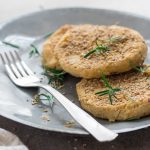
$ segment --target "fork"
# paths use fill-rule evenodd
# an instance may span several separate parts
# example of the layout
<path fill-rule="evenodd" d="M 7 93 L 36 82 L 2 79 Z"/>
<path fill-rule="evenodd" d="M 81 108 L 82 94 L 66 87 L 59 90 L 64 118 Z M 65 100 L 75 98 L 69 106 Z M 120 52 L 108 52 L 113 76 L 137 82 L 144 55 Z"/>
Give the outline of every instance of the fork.
<path fill-rule="evenodd" d="M 37 87 L 45 89 L 47 91 L 53 95 L 64 107 L 77 122 L 94 137 L 99 141 L 103 142 L 106 141 L 110 141 L 116 138 L 119 135 L 108 129 L 103 126 L 92 117 L 86 112 L 73 103 L 63 95 L 55 89 L 48 85 L 40 83 L 40 80 L 31 70 L 20 57 L 17 51 L 10 51 L 6 53 L 6 52 L 0 54 L 2 61 L 5 67 L 7 73 L 12 82 L 16 85 L 20 87 L 26 87 L 24 88 L 31 87 Z"/>

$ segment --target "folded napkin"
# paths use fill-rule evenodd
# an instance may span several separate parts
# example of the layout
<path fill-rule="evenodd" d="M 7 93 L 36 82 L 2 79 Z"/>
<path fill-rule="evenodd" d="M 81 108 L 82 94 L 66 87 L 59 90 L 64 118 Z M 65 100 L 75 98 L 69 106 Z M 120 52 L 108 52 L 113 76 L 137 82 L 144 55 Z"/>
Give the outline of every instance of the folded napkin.
<path fill-rule="evenodd" d="M 23 144 L 19 139 L 18 137 L 17 137 L 13 134 L 5 130 L 0 128 L 0 150 L 28 150 L 28 148 L 24 145 Z"/>

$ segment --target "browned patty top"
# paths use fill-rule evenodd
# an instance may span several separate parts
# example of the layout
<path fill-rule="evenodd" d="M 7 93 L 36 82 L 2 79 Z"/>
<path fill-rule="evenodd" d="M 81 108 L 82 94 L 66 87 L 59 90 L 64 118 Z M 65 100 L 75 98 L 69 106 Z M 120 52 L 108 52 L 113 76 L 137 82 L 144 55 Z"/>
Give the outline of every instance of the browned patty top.
<path fill-rule="evenodd" d="M 93 72 L 93 76 L 92 74 L 91 77 L 98 77 L 98 68 L 106 68 L 105 73 L 109 74 L 114 71 L 123 72 L 131 69 L 132 67 L 129 66 L 128 62 L 124 62 L 127 61 L 131 61 L 135 62 L 135 65 L 138 65 L 138 63 L 142 63 L 145 58 L 147 49 L 147 47 L 143 38 L 139 33 L 131 29 L 123 27 L 117 26 L 108 26 L 88 25 L 78 25 L 68 31 L 62 38 L 58 43 L 55 48 L 55 51 L 57 55 L 60 64 L 63 69 L 68 72 L 72 74 L 76 74 L 78 77 L 78 72 L 80 77 L 85 77 L 89 74 Z M 98 45 L 101 45 L 109 47 L 109 51 L 102 53 L 97 54 L 95 53 L 91 54 L 88 58 L 84 58 L 85 53 L 86 54 L 93 49 L 97 47 L 96 42 L 97 40 Z M 122 70 L 120 66 L 124 65 L 125 70 Z M 117 66 L 117 70 L 115 70 L 116 65 Z M 82 71 L 84 72 L 82 76 Z M 80 74 L 81 71 L 81 76 Z"/>
<path fill-rule="evenodd" d="M 115 94 L 117 98 L 117 99 L 113 97 L 113 105 L 118 105 L 126 103 L 128 101 L 138 101 L 147 99 L 147 102 L 150 97 L 150 80 L 149 75 L 137 72 L 138 71 L 131 71 L 123 74 L 115 75 L 114 75 L 108 78 L 109 84 L 114 88 L 120 88 L 121 90 Z M 81 101 L 86 101 L 87 104 L 98 106 L 105 106 L 109 105 L 110 107 L 110 103 L 108 95 L 106 95 L 100 96 L 95 94 L 96 92 L 105 90 L 107 89 L 104 84 L 100 79 L 83 79 L 77 84 L 78 94 L 79 96 Z"/>

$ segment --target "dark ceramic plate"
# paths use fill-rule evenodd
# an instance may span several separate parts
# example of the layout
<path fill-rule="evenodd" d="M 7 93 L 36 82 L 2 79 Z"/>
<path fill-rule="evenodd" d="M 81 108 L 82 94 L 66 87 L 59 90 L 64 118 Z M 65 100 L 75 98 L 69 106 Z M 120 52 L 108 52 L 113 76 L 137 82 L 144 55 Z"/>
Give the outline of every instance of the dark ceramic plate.
<path fill-rule="evenodd" d="M 105 25 L 110 25 L 118 23 L 121 25 L 132 28 L 139 31 L 143 35 L 146 40 L 150 39 L 150 29 L 149 31 L 150 24 L 150 20 L 145 18 L 133 15 L 115 11 L 99 9 L 79 8 L 66 8 L 62 9 L 58 9 L 48 10 L 31 14 L 27 16 L 20 17 L 4 24 L 0 29 L 0 40 L 2 40 L 9 35 L 16 34 L 30 36 L 39 36 L 50 31 L 54 31 L 60 26 L 64 24 L 81 24 L 85 23 Z M 52 112 L 50 108 L 47 114 L 51 121 L 45 121 L 40 117 L 45 114 L 42 108 L 38 107 L 38 105 L 32 105 L 31 102 L 32 96 L 37 93 L 37 89 L 24 89 L 16 87 L 9 79 L 4 71 L 4 67 L 0 64 L 0 96 L 1 94 L 0 103 L 0 113 L 1 115 L 21 123 L 34 127 L 47 130 L 54 131 L 70 133 L 81 134 L 88 134 L 81 126 L 76 123 L 71 128 L 65 127 L 66 121 L 72 120 L 72 118 L 60 104 L 56 102 L 53 108 Z M 110 129 L 118 133 L 131 131 L 147 127 L 150 125 L 150 117 L 147 117 L 137 120 L 111 123 L 105 120 L 99 119 L 98 120 L 101 124 Z M 76 104 L 80 106 L 78 102 L 77 96 L 75 90 L 75 84 L 81 79 L 77 79 L 68 75 L 66 78 L 65 85 L 63 91 L 69 99 L 74 101 Z M 22 57 L 31 68 L 36 72 L 41 72 L 40 59 L 36 57 L 30 59 L 28 56 L 28 50 L 24 50 L 19 53 L 23 56 Z M 45 105 L 41 107 L 46 107 Z"/>

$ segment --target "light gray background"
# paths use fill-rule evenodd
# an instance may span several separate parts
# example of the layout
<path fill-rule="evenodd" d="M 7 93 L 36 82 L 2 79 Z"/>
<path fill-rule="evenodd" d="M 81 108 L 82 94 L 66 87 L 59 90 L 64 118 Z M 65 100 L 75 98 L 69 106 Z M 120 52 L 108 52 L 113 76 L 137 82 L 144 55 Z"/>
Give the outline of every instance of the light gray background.
<path fill-rule="evenodd" d="M 65 7 L 77 7 L 75 6 L 82 7 L 87 7 L 104 8 L 108 9 L 119 10 L 134 13 L 150 17 L 150 1 L 148 0 L 0 0 L 0 22 L 10 19 L 13 17 L 28 13 L 36 11 L 40 11 L 44 9 L 52 8 Z"/>

